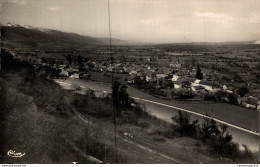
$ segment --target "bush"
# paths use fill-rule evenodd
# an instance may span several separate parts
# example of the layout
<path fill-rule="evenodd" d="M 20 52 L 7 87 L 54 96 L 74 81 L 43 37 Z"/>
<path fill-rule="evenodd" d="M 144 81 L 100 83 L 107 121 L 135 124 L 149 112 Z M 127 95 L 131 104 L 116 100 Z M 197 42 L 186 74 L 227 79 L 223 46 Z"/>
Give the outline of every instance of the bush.
<path fill-rule="evenodd" d="M 193 136 L 193 137 L 197 135 L 198 121 L 199 120 L 196 120 L 191 123 L 190 124 L 190 119 L 188 114 L 186 113 L 182 113 L 180 110 L 178 113 L 178 116 L 173 116 L 172 118 L 173 122 L 177 124 L 177 128 L 176 131 L 182 136 Z"/>
<path fill-rule="evenodd" d="M 215 97 L 216 101 L 220 101 L 223 102 L 225 97 L 229 96 L 228 95 L 228 93 L 224 91 L 220 90 L 215 93 Z"/>
<path fill-rule="evenodd" d="M 185 89 L 177 89 L 176 93 L 174 93 L 182 99 L 186 99 L 193 98 L 195 96 L 191 90 Z"/>
<path fill-rule="evenodd" d="M 201 133 L 202 131 L 202 142 L 204 142 L 205 143 L 207 139 L 210 139 L 212 135 L 213 136 L 217 136 L 220 132 L 216 124 L 216 123 L 217 122 L 212 119 L 205 118 L 203 123 L 202 124 Z"/>
<path fill-rule="evenodd" d="M 209 93 L 209 92 L 205 94 L 204 95 L 204 99 L 209 100 L 215 100 L 215 97 L 213 93 Z"/>
<path fill-rule="evenodd" d="M 241 96 L 244 96 L 247 92 L 248 94 L 249 90 L 247 86 L 243 86 L 241 87 L 237 90 L 237 94 Z"/>
<path fill-rule="evenodd" d="M 228 93 L 228 100 L 229 100 L 231 104 L 237 105 L 238 103 L 238 101 L 236 95 L 234 93 L 230 93 L 229 95 Z"/>
<path fill-rule="evenodd" d="M 150 126 L 150 124 L 148 122 L 144 121 L 139 121 L 135 124 L 139 127 L 144 128 L 149 128 Z"/>

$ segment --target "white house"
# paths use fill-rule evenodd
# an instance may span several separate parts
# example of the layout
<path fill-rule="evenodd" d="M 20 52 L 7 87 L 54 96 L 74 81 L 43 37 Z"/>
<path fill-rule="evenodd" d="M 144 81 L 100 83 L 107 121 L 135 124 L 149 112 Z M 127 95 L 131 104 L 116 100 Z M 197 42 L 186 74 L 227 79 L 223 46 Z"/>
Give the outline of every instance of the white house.
<path fill-rule="evenodd" d="M 68 76 L 69 75 L 68 72 L 69 71 L 63 70 L 58 74 L 61 76 Z"/>
<path fill-rule="evenodd" d="M 74 74 L 70 76 L 70 78 L 75 79 L 79 79 L 79 74 Z"/>
<path fill-rule="evenodd" d="M 175 75 L 173 75 L 172 80 L 173 82 L 178 80 L 179 76 Z"/>

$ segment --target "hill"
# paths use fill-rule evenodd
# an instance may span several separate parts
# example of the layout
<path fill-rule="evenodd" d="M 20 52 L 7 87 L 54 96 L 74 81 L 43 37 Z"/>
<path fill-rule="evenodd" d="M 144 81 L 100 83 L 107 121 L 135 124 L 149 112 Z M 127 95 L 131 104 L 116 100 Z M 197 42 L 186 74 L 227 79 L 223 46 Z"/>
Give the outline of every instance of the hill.
<path fill-rule="evenodd" d="M 48 43 L 57 44 L 65 44 L 63 43 L 72 44 L 79 43 L 89 45 L 102 45 L 103 43 L 99 40 L 93 37 L 89 37 L 83 36 L 73 33 L 68 33 L 55 30 L 46 29 L 32 28 L 28 28 L 20 26 L 2 26 L 1 29 L 2 37 L 3 41 L 5 41 L 20 42 L 28 45 L 35 44 L 39 44 L 44 43 L 44 44 Z"/>
<path fill-rule="evenodd" d="M 102 38 L 87 36 L 80 35 L 75 33 L 64 32 L 56 30 L 41 28 L 34 27 L 30 26 L 21 26 L 16 24 L 8 24 L 1 27 L 2 40 L 5 42 L 17 43 L 22 44 L 29 47 L 37 47 L 50 46 L 55 47 L 55 45 L 72 46 L 100 46 L 109 45 L 110 43 L 110 39 L 108 38 Z M 112 45 L 129 45 L 142 44 L 144 43 L 137 42 L 127 41 L 114 38 L 111 39 Z"/>

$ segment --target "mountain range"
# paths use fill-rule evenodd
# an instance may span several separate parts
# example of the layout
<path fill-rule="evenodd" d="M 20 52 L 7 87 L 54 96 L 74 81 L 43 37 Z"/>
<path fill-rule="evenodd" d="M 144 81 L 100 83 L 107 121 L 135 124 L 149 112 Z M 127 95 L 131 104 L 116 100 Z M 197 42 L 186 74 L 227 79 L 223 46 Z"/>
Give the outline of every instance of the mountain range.
<path fill-rule="evenodd" d="M 21 25 L 9 23 L 1 26 L 1 30 L 2 40 L 10 41 L 15 42 L 21 42 L 27 45 L 45 44 L 49 43 L 53 44 L 60 44 L 83 45 L 88 45 L 92 46 L 99 45 L 110 45 L 110 38 L 102 38 L 87 36 L 80 35 L 75 33 L 64 32 L 56 30 L 49 29 L 30 26 L 21 26 Z M 184 44 L 193 45 L 201 45 L 232 44 L 260 44 L 260 40 L 254 40 L 250 41 L 237 41 L 212 43 L 208 42 L 179 43 L 159 44 L 158 45 L 186 45 Z M 113 38 L 111 40 L 112 45 L 157 45 L 157 44 L 148 43 L 142 42 L 129 41 Z"/>

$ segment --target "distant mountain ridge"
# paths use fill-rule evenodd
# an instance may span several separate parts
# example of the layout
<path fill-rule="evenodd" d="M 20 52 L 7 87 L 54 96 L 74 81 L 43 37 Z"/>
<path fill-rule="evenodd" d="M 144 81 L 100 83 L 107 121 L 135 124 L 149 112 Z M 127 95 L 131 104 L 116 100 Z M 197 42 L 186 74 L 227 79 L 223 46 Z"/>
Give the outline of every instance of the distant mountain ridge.
<path fill-rule="evenodd" d="M 90 46 L 97 45 L 110 45 L 110 38 L 101 38 L 97 37 L 85 36 L 74 33 L 67 32 L 63 32 L 58 30 L 55 30 L 27 25 L 22 26 L 17 24 L 8 23 L 1 26 L 1 32 L 3 40 L 7 40 L 20 42 L 24 42 L 25 44 L 29 44 L 44 43 L 49 42 L 55 44 L 60 44 L 64 43 L 70 44 L 92 45 Z M 154 45 L 152 46 L 160 45 L 158 46 L 167 45 L 231 45 L 236 44 L 234 45 L 253 44 L 260 44 L 260 40 L 242 41 L 219 42 L 201 42 L 179 43 L 164 43 L 156 44 L 145 42 L 128 41 L 114 38 L 112 38 L 111 41 L 112 45 Z"/>
<path fill-rule="evenodd" d="M 1 26 L 1 30 L 2 36 L 4 40 L 9 40 L 13 41 L 13 40 L 30 43 L 36 42 L 39 43 L 49 42 L 56 43 L 65 43 L 63 42 L 91 45 L 109 45 L 110 43 L 110 39 L 108 38 L 102 38 L 87 36 L 80 35 L 75 33 L 63 32 L 62 31 L 49 29 L 30 26 L 29 25 L 21 26 L 22 25 L 7 23 L 9 24 L 3 25 Z M 113 38 L 111 39 L 112 45 L 130 45 L 134 43 L 135 42 L 131 42 Z"/>

